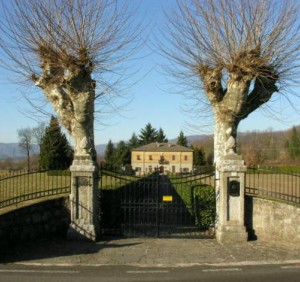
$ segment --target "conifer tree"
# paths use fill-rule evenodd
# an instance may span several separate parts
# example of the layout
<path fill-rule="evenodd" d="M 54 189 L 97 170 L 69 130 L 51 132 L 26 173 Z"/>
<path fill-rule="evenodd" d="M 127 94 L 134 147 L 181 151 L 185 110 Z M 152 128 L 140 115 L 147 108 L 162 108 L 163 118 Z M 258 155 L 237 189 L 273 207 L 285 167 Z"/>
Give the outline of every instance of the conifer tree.
<path fill-rule="evenodd" d="M 289 153 L 290 157 L 294 160 L 298 157 L 300 156 L 300 136 L 295 126 L 294 128 L 293 126 L 292 131 L 290 136 L 290 140 L 287 141 L 287 146 Z"/>
<path fill-rule="evenodd" d="M 128 142 L 128 145 L 129 149 L 133 149 L 138 147 L 139 145 L 139 140 L 136 134 L 134 133 L 133 132 L 132 136 Z"/>
<path fill-rule="evenodd" d="M 205 165 L 205 153 L 203 149 L 204 148 L 200 148 L 191 146 L 191 149 L 193 149 L 193 164 L 197 166 Z"/>
<path fill-rule="evenodd" d="M 157 134 L 158 133 L 156 129 L 152 127 L 151 123 L 147 123 L 144 129 L 141 129 L 141 132 L 139 136 L 140 144 L 142 145 L 146 145 L 153 142 L 156 142 Z"/>
<path fill-rule="evenodd" d="M 64 169 L 68 168 L 71 164 L 73 159 L 73 151 L 64 133 L 62 133 L 58 121 L 56 117 L 52 116 L 50 122 L 49 126 L 46 128 L 45 133 L 41 140 L 40 161 L 40 165 L 41 169 L 47 169 L 45 170 L 56 169 Z"/>
<path fill-rule="evenodd" d="M 167 139 L 165 134 L 164 133 L 163 129 L 161 128 L 160 127 L 157 133 L 156 140 L 158 142 L 162 142 L 160 143 L 166 142 L 164 143 L 168 142 L 168 139 Z"/>
<path fill-rule="evenodd" d="M 128 164 L 130 163 L 130 151 L 128 147 L 124 141 L 120 141 L 117 146 L 114 153 L 113 158 L 113 164 L 117 166 Z"/>
<path fill-rule="evenodd" d="M 115 149 L 114 145 L 110 139 L 109 141 L 106 148 L 105 152 L 104 159 L 106 163 L 106 164 L 111 165 L 113 165 L 114 159 L 113 161 L 115 150 Z"/>
<path fill-rule="evenodd" d="M 188 147 L 188 142 L 186 137 L 183 132 L 184 131 L 180 131 L 180 133 L 177 139 L 177 143 L 175 144 L 180 145 L 186 147 Z"/>

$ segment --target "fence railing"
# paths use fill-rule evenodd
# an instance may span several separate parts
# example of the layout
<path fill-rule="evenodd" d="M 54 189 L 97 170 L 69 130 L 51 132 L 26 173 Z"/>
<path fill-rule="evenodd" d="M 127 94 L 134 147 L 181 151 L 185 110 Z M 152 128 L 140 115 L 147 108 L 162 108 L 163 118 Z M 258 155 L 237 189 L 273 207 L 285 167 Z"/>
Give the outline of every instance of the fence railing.
<path fill-rule="evenodd" d="M 249 168 L 246 174 L 246 184 L 245 191 L 247 195 L 261 196 L 264 197 L 282 200 L 288 202 L 300 204 L 300 174 L 292 173 L 286 173 L 274 170 L 258 169 L 253 169 Z"/>
<path fill-rule="evenodd" d="M 70 193 L 71 181 L 70 172 L 61 170 L 50 170 L 52 171 L 26 172 L 13 172 L 1 175 L 0 180 L 0 209 L 6 207 L 23 202 L 35 199 L 42 198 L 46 198 L 51 196 L 67 194 Z"/>
<path fill-rule="evenodd" d="M 0 175 L 0 209 L 6 207 L 26 201 L 40 198 L 66 194 L 70 193 L 71 182 L 70 171 L 53 170 L 52 171 L 26 172 L 11 172 Z M 278 171 L 262 169 L 248 169 L 246 176 L 246 194 L 251 195 L 277 199 L 293 203 L 300 204 L 300 174 L 294 173 L 286 173 Z M 212 177 L 208 177 L 208 184 L 213 186 L 214 180 Z M 134 176 L 125 176 L 128 178 L 134 178 Z"/>

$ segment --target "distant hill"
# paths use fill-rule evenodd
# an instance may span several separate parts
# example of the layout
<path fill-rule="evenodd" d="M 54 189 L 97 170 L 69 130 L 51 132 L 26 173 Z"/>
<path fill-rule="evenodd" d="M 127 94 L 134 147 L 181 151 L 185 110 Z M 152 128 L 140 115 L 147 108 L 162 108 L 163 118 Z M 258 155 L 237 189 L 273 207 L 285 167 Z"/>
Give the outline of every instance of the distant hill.
<path fill-rule="evenodd" d="M 188 143 L 193 143 L 195 142 L 204 140 L 211 136 L 212 135 L 189 135 L 191 136 L 186 136 L 186 137 L 188 141 Z M 177 142 L 177 138 L 173 138 L 175 139 L 170 139 L 169 142 L 171 143 L 175 143 Z"/>
<path fill-rule="evenodd" d="M 20 148 L 18 143 L 0 143 L 0 160 L 3 159 L 9 158 L 14 159 L 22 159 L 26 157 L 25 153 Z M 187 136 L 188 142 L 193 144 L 196 140 L 197 141 L 203 140 L 208 137 L 204 135 L 194 135 L 192 136 Z M 107 144 L 100 144 L 95 146 L 98 155 L 104 155 Z M 34 153 L 38 153 L 39 151 L 38 146 L 34 144 Z M 170 143 L 175 143 L 177 142 L 177 138 L 169 140 Z M 113 145 L 117 146 L 117 142 Z"/>
<path fill-rule="evenodd" d="M 25 158 L 25 154 L 20 148 L 18 143 L 0 143 L 0 159 L 12 158 L 13 159 L 20 159 Z M 186 136 L 188 140 L 189 144 L 193 144 L 195 145 L 199 144 L 202 146 L 207 142 L 212 143 L 212 135 L 192 135 L 190 136 Z M 249 132 L 239 132 L 238 137 L 239 141 L 244 144 L 251 141 L 251 137 L 254 133 L 260 136 L 268 135 L 268 131 L 251 131 Z M 277 139 L 281 138 L 286 138 L 291 129 L 281 131 L 272 131 L 273 136 Z M 98 155 L 102 155 L 103 157 L 107 144 L 100 144 L 96 146 L 96 150 Z M 33 153 L 38 153 L 38 146 L 34 145 Z M 168 140 L 171 143 L 177 143 L 177 138 Z M 296 126 L 297 130 L 300 131 L 300 126 Z M 113 144 L 116 146 L 118 143 Z"/>
<path fill-rule="evenodd" d="M 19 143 L 0 143 L 0 160 L 3 159 L 1 160 L 8 158 L 14 159 L 16 160 L 25 158 L 26 156 L 25 152 L 21 150 L 20 146 L 19 148 Z M 96 150 L 99 155 L 103 155 L 105 151 L 106 147 L 106 144 L 99 144 L 101 145 L 96 145 Z M 39 149 L 37 145 L 34 144 L 33 147 L 33 153 L 39 153 Z"/>
<path fill-rule="evenodd" d="M 12 158 L 13 159 L 21 159 L 25 157 L 25 155 L 24 151 L 21 150 L 18 143 L 0 143 L 0 159 Z M 33 151 L 34 153 L 38 153 L 39 150 L 37 145 L 33 145 Z"/>
<path fill-rule="evenodd" d="M 107 144 L 102 144 L 94 146 L 96 147 L 97 154 L 100 155 L 104 155 L 104 153 L 106 149 Z"/>

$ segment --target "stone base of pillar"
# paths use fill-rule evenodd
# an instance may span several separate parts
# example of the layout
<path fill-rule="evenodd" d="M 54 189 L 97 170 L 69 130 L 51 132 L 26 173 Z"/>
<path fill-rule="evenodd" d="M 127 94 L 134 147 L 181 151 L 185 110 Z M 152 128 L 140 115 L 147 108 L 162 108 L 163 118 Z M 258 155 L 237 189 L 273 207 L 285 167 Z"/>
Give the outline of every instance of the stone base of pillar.
<path fill-rule="evenodd" d="M 68 240 L 75 241 L 97 241 L 97 234 L 96 229 L 94 225 L 86 225 L 80 226 L 73 223 L 71 223 L 69 229 L 67 233 L 67 236 Z"/>
<path fill-rule="evenodd" d="M 219 243 L 240 243 L 247 242 L 248 238 L 248 234 L 246 230 L 245 226 L 242 226 L 237 223 L 233 222 L 228 222 L 226 225 L 220 226 L 216 229 L 216 238 Z"/>
<path fill-rule="evenodd" d="M 77 156 L 74 160 L 72 166 L 70 167 L 71 175 L 71 192 L 70 196 L 71 218 L 71 223 L 67 235 L 68 239 L 73 240 L 83 240 L 96 241 L 99 236 L 98 216 L 99 208 L 98 197 L 97 193 L 98 187 L 98 167 L 89 159 L 84 156 Z"/>

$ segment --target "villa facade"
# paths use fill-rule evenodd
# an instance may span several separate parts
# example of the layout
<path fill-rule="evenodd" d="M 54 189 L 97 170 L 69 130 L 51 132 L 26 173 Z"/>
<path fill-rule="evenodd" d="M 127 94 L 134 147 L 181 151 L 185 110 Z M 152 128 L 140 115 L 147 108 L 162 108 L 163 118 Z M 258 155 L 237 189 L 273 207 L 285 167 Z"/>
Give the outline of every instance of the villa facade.
<path fill-rule="evenodd" d="M 150 173 L 156 170 L 165 173 L 185 173 L 192 172 L 193 168 L 193 150 L 182 146 L 169 143 L 160 143 L 156 142 L 136 148 L 131 151 L 131 163 L 132 167 L 136 172 L 136 174 L 141 174 Z"/>

